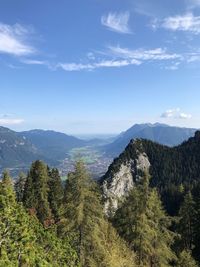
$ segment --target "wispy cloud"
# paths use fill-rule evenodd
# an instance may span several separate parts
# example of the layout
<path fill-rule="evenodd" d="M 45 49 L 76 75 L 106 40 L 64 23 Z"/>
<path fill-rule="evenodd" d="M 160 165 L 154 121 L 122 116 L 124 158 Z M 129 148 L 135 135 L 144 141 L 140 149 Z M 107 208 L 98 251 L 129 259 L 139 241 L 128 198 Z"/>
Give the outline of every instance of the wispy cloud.
<path fill-rule="evenodd" d="M 57 64 L 54 69 L 61 68 L 66 71 L 73 71 L 92 70 L 100 68 L 116 68 L 123 67 L 131 65 L 135 65 L 137 66 L 142 64 L 146 61 L 159 61 L 174 60 L 176 59 L 181 60 L 182 56 L 174 53 L 168 53 L 166 49 L 159 48 L 147 50 L 143 49 L 133 50 L 127 48 L 123 48 L 119 46 L 109 46 L 106 51 L 98 52 L 103 55 L 107 59 L 103 59 L 96 62 L 96 55 L 87 63 L 65 63 L 65 62 Z"/>
<path fill-rule="evenodd" d="M 175 108 L 173 109 L 169 109 L 164 112 L 161 114 L 161 118 L 170 119 L 168 118 L 173 119 L 188 119 L 192 118 L 191 114 L 186 114 L 188 113 L 181 112 L 180 108 Z"/>
<path fill-rule="evenodd" d="M 93 70 L 99 68 L 109 68 L 118 67 L 122 67 L 130 65 L 140 65 L 141 63 L 140 61 L 133 59 L 129 60 L 125 60 L 103 60 L 101 61 L 88 64 L 70 63 L 61 63 L 57 64 L 57 68 L 61 68 L 66 71 L 74 71 L 89 70 Z"/>
<path fill-rule="evenodd" d="M 178 31 L 189 32 L 195 34 L 200 34 L 200 16 L 194 16 L 191 12 L 183 15 L 181 15 L 173 16 L 165 18 L 162 20 L 153 20 L 151 25 L 153 29 L 162 28 L 164 28 L 173 31 Z"/>
<path fill-rule="evenodd" d="M 165 69 L 175 71 L 173 70 L 178 70 L 179 69 L 179 65 L 182 63 L 178 62 L 171 62 L 173 63 L 169 66 L 166 66 Z"/>
<path fill-rule="evenodd" d="M 189 53 L 187 57 L 187 62 L 190 63 L 196 62 L 200 62 L 200 52 L 196 52 L 198 53 Z"/>
<path fill-rule="evenodd" d="M 119 33 L 130 34 L 131 32 L 131 31 L 128 24 L 130 15 L 129 12 L 119 13 L 115 13 L 111 12 L 106 15 L 104 15 L 101 17 L 101 21 L 102 25 L 106 26 L 108 29 Z"/>
<path fill-rule="evenodd" d="M 32 46 L 27 43 L 28 29 L 23 26 L 19 24 L 16 24 L 12 26 L 6 24 L 0 23 L 0 53 L 4 53 L 13 55 L 18 56 L 23 56 L 32 54 L 36 51 L 35 50 Z"/>
<path fill-rule="evenodd" d="M 134 50 L 134 49 L 123 48 L 119 46 L 109 46 L 109 51 L 114 55 L 122 58 L 126 58 L 140 60 L 144 61 L 151 60 L 165 60 L 180 59 L 181 57 L 181 55 L 174 53 L 170 53 L 166 51 L 168 50 L 161 48 L 150 49 L 148 50 L 142 49 L 138 49 Z"/>
<path fill-rule="evenodd" d="M 163 118 L 171 118 L 177 115 L 177 113 L 181 112 L 180 111 L 180 108 L 176 108 L 174 109 L 169 109 L 162 113 L 161 116 Z"/>
<path fill-rule="evenodd" d="M 163 62 L 162 68 L 168 70 L 177 70 L 183 62 L 187 63 L 191 63 L 196 61 L 200 61 L 200 52 L 186 53 L 179 54 L 168 51 L 168 49 L 159 47 L 152 49 L 145 49 L 141 48 L 137 49 L 133 49 L 122 47 L 117 45 L 115 46 L 107 46 L 105 50 L 101 51 L 98 51 L 86 54 L 86 58 L 81 60 L 80 62 L 57 62 L 52 63 L 48 61 L 36 59 L 21 59 L 20 61 L 25 64 L 32 65 L 42 65 L 47 67 L 51 70 L 55 70 L 62 69 L 69 72 L 76 71 L 91 71 L 96 69 L 105 68 L 118 68 L 133 65 L 138 66 L 143 64 L 147 62 Z"/>
<path fill-rule="evenodd" d="M 22 59 L 21 62 L 29 65 L 48 65 L 48 63 L 49 62 L 40 60 L 28 59 Z"/>
<path fill-rule="evenodd" d="M 192 115 L 191 114 L 181 113 L 179 115 L 180 120 L 181 119 L 188 119 L 192 118 Z"/>
<path fill-rule="evenodd" d="M 24 122 L 24 119 L 20 119 L 14 118 L 16 119 L 10 118 L 0 118 L 0 124 L 3 125 L 13 125 L 20 124 Z"/>

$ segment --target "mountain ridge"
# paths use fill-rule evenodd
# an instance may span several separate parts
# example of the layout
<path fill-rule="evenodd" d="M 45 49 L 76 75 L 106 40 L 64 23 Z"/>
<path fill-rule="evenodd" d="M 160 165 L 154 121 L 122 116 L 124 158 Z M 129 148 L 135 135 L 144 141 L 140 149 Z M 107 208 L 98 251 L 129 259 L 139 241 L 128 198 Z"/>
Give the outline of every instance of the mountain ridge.
<path fill-rule="evenodd" d="M 110 209 L 114 211 L 117 209 L 120 199 L 123 199 L 135 184 L 140 181 L 140 178 L 145 171 L 148 171 L 152 177 L 150 185 L 157 188 L 162 196 L 163 201 L 169 213 L 173 214 L 177 211 L 178 207 L 173 207 L 170 202 L 175 191 L 178 195 L 179 187 L 182 185 L 189 189 L 191 187 L 197 182 L 200 182 L 200 131 L 196 131 L 195 136 L 190 138 L 179 146 L 171 147 L 143 139 L 139 139 L 131 140 L 126 149 L 122 152 L 118 158 L 114 159 L 113 163 L 109 166 L 108 170 L 101 180 L 102 188 L 105 200 L 105 207 L 108 213 Z"/>
<path fill-rule="evenodd" d="M 115 157 L 119 155 L 125 148 L 127 146 L 131 139 L 137 138 L 141 138 L 148 139 L 152 141 L 158 142 L 158 143 L 170 146 L 175 146 L 180 144 L 184 141 L 188 139 L 189 137 L 193 136 L 195 132 L 198 129 L 191 128 L 172 126 L 171 126 L 164 124 L 157 123 L 153 124 L 149 123 L 145 123 L 143 124 L 135 124 L 126 131 L 121 133 L 115 141 L 110 144 L 106 145 L 104 148 L 106 153 L 111 155 Z"/>

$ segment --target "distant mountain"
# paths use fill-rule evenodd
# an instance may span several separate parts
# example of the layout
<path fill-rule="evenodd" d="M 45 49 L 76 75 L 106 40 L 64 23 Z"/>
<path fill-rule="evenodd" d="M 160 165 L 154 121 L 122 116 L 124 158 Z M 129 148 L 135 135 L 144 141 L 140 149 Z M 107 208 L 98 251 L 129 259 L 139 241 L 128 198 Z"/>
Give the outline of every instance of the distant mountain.
<path fill-rule="evenodd" d="M 47 164 L 55 166 L 61 166 L 64 159 L 69 158 L 67 159 L 68 167 L 70 161 L 73 165 L 72 158 L 72 154 L 70 154 L 72 149 L 77 148 L 88 147 L 89 150 L 94 150 L 96 154 L 97 152 L 102 145 L 108 144 L 111 140 L 97 138 L 89 140 L 83 140 L 79 138 L 73 136 L 58 132 L 49 130 L 41 130 L 39 129 L 21 132 L 16 132 L 4 127 L 0 127 L 0 174 L 4 168 L 9 168 L 13 175 L 22 170 L 25 172 L 31 163 L 31 162 L 37 159 L 44 160 Z M 104 164 L 106 164 L 104 159 L 102 159 Z"/>
<path fill-rule="evenodd" d="M 9 129 L 4 127 L 0 127 L 0 169 L 9 167 L 22 168 L 28 164 L 32 163 L 31 162 L 39 157 L 39 153 L 36 147 L 24 137 L 20 136 L 15 132 Z"/>
<path fill-rule="evenodd" d="M 145 124 L 136 124 L 134 125 L 126 131 L 120 134 L 118 138 L 116 138 L 116 140 L 110 144 L 106 145 L 104 148 L 107 154 L 114 156 L 118 156 L 125 148 L 127 146 L 131 139 L 140 138 L 142 138 L 150 140 L 164 145 L 171 146 L 175 146 L 180 144 L 184 141 L 193 136 L 196 130 L 197 129 L 187 128 L 183 128 L 165 125 L 165 124 L 156 123 L 154 124 L 147 123 Z"/>
<path fill-rule="evenodd" d="M 67 154 L 71 149 L 76 148 L 87 146 L 98 146 L 102 144 L 106 144 L 104 140 L 95 139 L 91 140 L 82 140 L 73 136 L 67 135 L 63 133 L 53 131 L 37 130 L 33 130 L 21 132 L 16 132 L 7 128 L 0 126 L 0 172 L 6 168 L 10 169 L 14 174 L 19 170 L 25 170 L 30 166 L 31 162 L 37 159 L 43 160 L 51 165 L 57 166 L 61 161 L 65 159 Z"/>
<path fill-rule="evenodd" d="M 162 197 L 162 199 L 168 212 L 172 215 L 176 213 L 179 207 L 180 199 L 181 195 L 183 192 L 193 188 L 199 183 L 200 186 L 200 131 L 197 131 L 194 137 L 189 138 L 189 140 L 184 142 L 180 145 L 175 147 L 169 147 L 144 139 L 136 139 L 131 141 L 126 148 L 123 153 L 121 153 L 119 157 L 115 159 L 108 169 L 107 173 L 104 176 L 101 181 L 105 200 L 105 207 L 108 213 L 110 210 L 115 211 L 118 206 L 118 202 L 124 198 L 135 184 L 139 182 L 142 174 L 146 171 L 150 173 L 152 178 L 151 181 L 151 186 L 157 187 Z"/>
<path fill-rule="evenodd" d="M 42 130 L 32 130 L 28 131 L 25 131 L 18 134 L 19 136 L 24 137 L 38 149 L 39 153 L 47 157 L 52 159 L 59 160 L 66 158 L 66 154 L 70 149 L 85 146 L 88 144 L 88 141 L 82 140 L 73 136 L 72 136 L 62 133 L 54 131 L 46 130 L 48 131 Z"/>

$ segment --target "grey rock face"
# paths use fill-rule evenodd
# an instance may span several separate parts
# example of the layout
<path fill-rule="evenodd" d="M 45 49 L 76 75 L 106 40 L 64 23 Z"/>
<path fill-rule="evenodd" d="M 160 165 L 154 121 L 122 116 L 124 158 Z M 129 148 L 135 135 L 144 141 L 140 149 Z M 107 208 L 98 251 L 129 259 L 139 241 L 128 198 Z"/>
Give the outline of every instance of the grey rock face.
<path fill-rule="evenodd" d="M 102 188 L 103 188 L 103 193 L 105 200 L 105 213 L 108 215 L 112 214 L 116 211 L 118 207 L 119 201 L 123 201 L 123 199 L 134 186 L 134 183 L 140 179 L 141 177 L 141 173 L 145 171 L 149 171 L 150 163 L 148 158 L 146 154 L 138 151 L 136 159 L 131 159 L 127 162 L 122 164 L 117 172 L 113 174 L 110 174 L 110 178 L 109 176 L 108 179 L 104 180 Z"/>

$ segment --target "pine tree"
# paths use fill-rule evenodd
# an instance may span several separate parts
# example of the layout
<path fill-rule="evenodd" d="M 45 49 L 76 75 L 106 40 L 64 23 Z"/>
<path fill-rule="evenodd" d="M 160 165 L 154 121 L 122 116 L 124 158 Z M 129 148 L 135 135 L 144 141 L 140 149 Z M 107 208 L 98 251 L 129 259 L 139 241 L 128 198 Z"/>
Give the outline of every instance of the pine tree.
<path fill-rule="evenodd" d="M 49 181 L 48 183 L 49 187 L 48 200 L 49 198 L 50 207 L 54 216 L 54 217 L 57 221 L 59 217 L 60 208 L 62 203 L 63 195 L 63 188 L 61 179 L 59 173 L 58 169 L 54 168 L 51 170 L 49 170 Z"/>
<path fill-rule="evenodd" d="M 68 242 L 63 243 L 63 241 L 57 238 L 53 230 L 44 228 L 42 224 L 40 224 L 36 217 L 29 216 L 21 204 L 16 202 L 16 201 L 11 179 L 8 172 L 4 172 L 0 186 L 0 267 L 9 266 L 9 267 L 16 266 L 23 267 L 28 266 L 33 267 L 37 266 L 50 267 L 57 267 L 61 266 L 72 267 L 77 267 L 77 255 Z"/>
<path fill-rule="evenodd" d="M 194 204 L 195 213 L 195 217 L 194 215 L 192 222 L 193 220 L 194 233 L 193 239 L 194 245 L 194 247 L 192 251 L 194 258 L 200 262 L 200 182 L 195 189 L 194 195 L 194 199 L 195 205 Z"/>
<path fill-rule="evenodd" d="M 26 180 L 26 176 L 25 174 L 21 172 L 19 175 L 18 179 L 17 180 L 14 185 L 15 193 L 16 193 L 16 197 L 18 202 L 22 202 L 23 200 L 24 189 Z"/>
<path fill-rule="evenodd" d="M 195 261 L 192 256 L 190 251 L 188 250 L 184 250 L 180 253 L 179 258 L 177 263 L 177 267 L 198 267 L 197 263 Z"/>
<path fill-rule="evenodd" d="M 131 252 L 119 237 L 111 225 L 106 220 L 104 216 L 103 209 L 99 192 L 96 183 L 91 180 L 82 162 L 77 162 L 75 166 L 75 171 L 69 175 L 66 184 L 64 202 L 62 209 L 62 215 L 63 217 L 60 224 L 59 235 L 64 236 L 70 233 L 74 238 L 74 245 L 77 251 L 81 266 L 84 267 L 119 267 L 126 266 L 130 267 L 134 266 L 134 258 Z M 123 250 L 120 256 L 120 248 Z"/>
<path fill-rule="evenodd" d="M 22 266 L 22 263 L 29 262 L 28 255 L 34 258 L 35 249 L 33 247 L 34 237 L 32 231 L 26 226 L 27 216 L 21 206 L 16 203 L 11 179 L 8 172 L 4 172 L 0 186 L 0 266 Z"/>
<path fill-rule="evenodd" d="M 195 203 L 192 196 L 191 192 L 188 192 L 185 196 L 179 212 L 179 217 L 180 219 L 178 225 L 178 231 L 181 236 L 181 242 L 184 250 L 192 250 L 194 247 L 194 236 L 195 232 L 194 225 L 194 219 L 196 216 L 195 207 Z"/>
<path fill-rule="evenodd" d="M 48 196 L 49 188 L 48 186 L 49 178 L 47 170 L 47 166 L 41 161 L 37 160 L 39 161 L 35 161 L 32 165 L 25 184 L 24 195 L 23 200 L 25 207 L 31 210 L 35 210 L 37 216 L 40 221 L 41 222 L 47 225 L 51 224 L 52 219 L 50 206 L 48 200 Z"/>
<path fill-rule="evenodd" d="M 155 189 L 149 189 L 149 176 L 145 173 L 144 177 L 139 185 L 135 186 L 116 213 L 113 219 L 113 222 L 119 233 L 128 243 L 131 249 L 136 252 L 139 266 L 149 266 L 153 267 L 162 266 L 169 266 L 170 261 L 176 257 L 170 248 L 173 242 L 173 232 L 169 231 L 170 219 L 165 213 L 158 195 Z"/>

